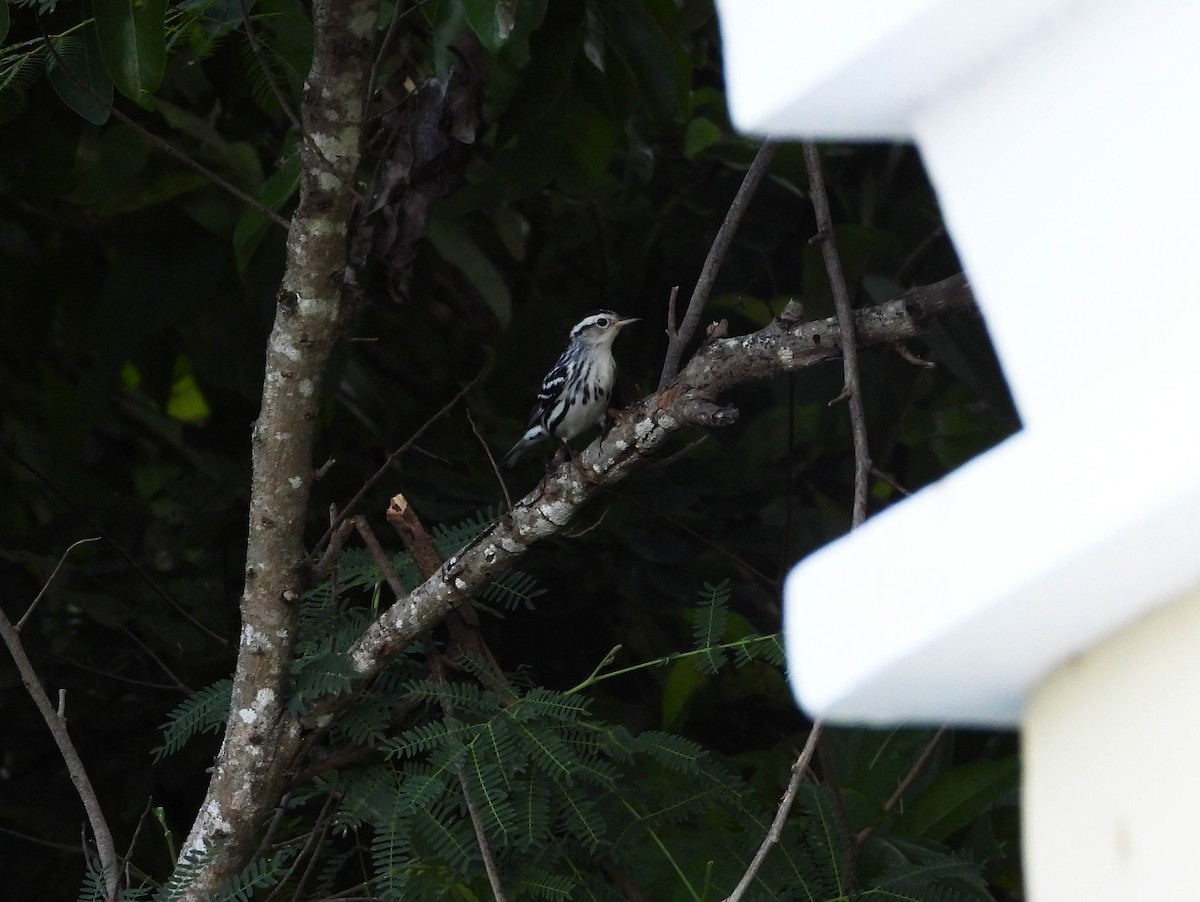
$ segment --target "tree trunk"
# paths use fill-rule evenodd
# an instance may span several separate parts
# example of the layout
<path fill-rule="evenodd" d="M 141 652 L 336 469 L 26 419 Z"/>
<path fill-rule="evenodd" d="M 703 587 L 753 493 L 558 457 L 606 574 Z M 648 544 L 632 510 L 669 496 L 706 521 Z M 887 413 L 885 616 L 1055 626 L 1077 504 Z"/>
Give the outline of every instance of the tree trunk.
<path fill-rule="evenodd" d="M 354 178 L 359 162 L 366 72 L 370 72 L 378 10 L 376 0 L 316 0 L 313 5 L 315 47 L 303 101 L 302 179 L 299 202 L 289 231 L 287 264 L 267 349 L 261 410 L 252 435 L 253 464 L 245 586 L 241 602 L 242 625 L 230 715 L 204 803 L 182 849 L 181 864 L 190 856 L 196 863 L 183 899 L 199 899 L 239 872 L 256 847 L 261 830 L 278 799 L 300 741 L 299 729 L 286 713 L 287 681 L 297 626 L 297 606 L 307 578 L 303 532 L 313 474 L 311 456 L 324 370 L 346 314 L 347 225 L 355 201 Z"/>

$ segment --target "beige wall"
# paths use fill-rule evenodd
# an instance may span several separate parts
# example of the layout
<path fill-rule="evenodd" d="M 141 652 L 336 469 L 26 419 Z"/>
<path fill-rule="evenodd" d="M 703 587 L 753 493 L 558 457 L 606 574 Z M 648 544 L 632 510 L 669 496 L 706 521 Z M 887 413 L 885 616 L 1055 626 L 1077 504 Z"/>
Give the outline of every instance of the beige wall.
<path fill-rule="evenodd" d="M 1167 605 L 1056 671 L 1033 692 L 1023 723 L 1023 842 L 1029 902 L 1128 902 L 1200 899 L 1196 873 L 1200 857 L 1200 586 L 1189 595 Z"/>

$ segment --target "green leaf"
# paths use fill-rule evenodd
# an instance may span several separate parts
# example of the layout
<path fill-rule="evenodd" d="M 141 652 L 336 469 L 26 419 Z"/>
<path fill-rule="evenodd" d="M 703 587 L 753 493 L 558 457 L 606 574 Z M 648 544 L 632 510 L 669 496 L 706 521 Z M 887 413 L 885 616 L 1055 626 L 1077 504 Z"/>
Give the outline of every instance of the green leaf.
<path fill-rule="evenodd" d="M 470 235 L 461 220 L 442 215 L 435 209 L 428 228 L 429 240 L 440 256 L 448 263 L 457 269 L 478 292 L 502 326 L 507 326 L 512 316 L 512 302 L 511 293 L 501 273 Z"/>
<path fill-rule="evenodd" d="M 722 130 L 712 120 L 702 117 L 698 117 L 689 122 L 684 135 L 684 153 L 689 158 L 693 158 L 701 153 L 709 147 L 717 143 L 723 136 Z"/>
<path fill-rule="evenodd" d="M 95 29 L 86 27 L 80 36 L 54 40 L 59 55 L 52 61 L 48 79 L 62 101 L 85 120 L 96 125 L 104 124 L 109 117 L 113 94 L 113 84 L 105 71 Z"/>
<path fill-rule="evenodd" d="M 636 81 L 643 100 L 655 122 L 673 121 L 680 99 L 680 75 L 677 66 L 677 50 L 649 9 L 641 3 L 628 3 L 623 0 L 594 0 L 590 5 L 604 27 L 607 47 L 628 69 Z"/>
<path fill-rule="evenodd" d="M 166 409 L 167 414 L 174 419 L 189 423 L 200 423 L 207 419 L 212 411 L 200 387 L 195 379 L 190 362 L 186 357 L 180 356 L 175 361 L 173 377 Z"/>
<path fill-rule="evenodd" d="M 514 28 L 517 4 L 516 0 L 462 0 L 462 4 L 468 23 L 487 50 L 498 50 L 506 41 Z"/>
<path fill-rule="evenodd" d="M 691 657 L 673 662 L 662 691 L 661 712 L 663 728 L 669 730 L 679 730 L 686 721 L 693 698 L 698 691 L 710 682 L 712 673 L 703 671 Z"/>
<path fill-rule="evenodd" d="M 983 760 L 964 764 L 949 771 L 916 798 L 895 824 L 895 832 L 943 842 L 1010 796 L 1016 798 L 1019 770 L 1018 758 L 1013 757 L 1001 760 Z"/>
<path fill-rule="evenodd" d="M 93 7 L 103 60 L 112 82 L 122 94 L 145 108 L 151 108 L 151 97 L 162 81 L 166 66 L 166 43 L 165 20 L 167 0 L 94 0 Z"/>
<path fill-rule="evenodd" d="M 285 156 L 279 168 L 264 182 L 256 193 L 256 198 L 270 209 L 278 211 L 294 196 L 299 187 L 300 173 L 300 154 L 294 147 Z M 274 225 L 264 214 L 255 209 L 247 207 L 242 212 L 233 231 L 233 246 L 239 271 L 244 272 L 263 238 Z"/>

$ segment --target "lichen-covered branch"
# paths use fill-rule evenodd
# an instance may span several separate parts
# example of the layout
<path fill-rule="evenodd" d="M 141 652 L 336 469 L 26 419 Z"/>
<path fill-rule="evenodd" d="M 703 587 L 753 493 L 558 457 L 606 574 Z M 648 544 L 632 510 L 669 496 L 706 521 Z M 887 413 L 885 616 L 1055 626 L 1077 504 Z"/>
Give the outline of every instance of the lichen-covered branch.
<path fill-rule="evenodd" d="M 447 560 L 432 576 L 380 616 L 349 651 L 352 667 L 362 680 L 374 675 L 393 657 L 458 606 L 513 566 L 531 545 L 566 531 L 579 509 L 604 488 L 623 479 L 658 450 L 677 431 L 686 426 L 720 427 L 737 421 L 737 410 L 720 405 L 720 395 L 737 384 L 783 375 L 840 356 L 839 331 L 835 317 L 813 322 L 777 321 L 750 335 L 713 340 L 701 347 L 676 378 L 664 389 L 648 396 L 629 409 L 605 435 L 591 444 L 577 459 L 556 467 L 487 532 Z M 922 324 L 950 312 L 974 309 L 973 295 L 962 275 L 911 291 L 885 304 L 856 311 L 859 346 L 903 341 L 920 335 Z M 341 700 L 330 697 L 303 717 L 308 730 L 326 723 L 341 704 Z"/>

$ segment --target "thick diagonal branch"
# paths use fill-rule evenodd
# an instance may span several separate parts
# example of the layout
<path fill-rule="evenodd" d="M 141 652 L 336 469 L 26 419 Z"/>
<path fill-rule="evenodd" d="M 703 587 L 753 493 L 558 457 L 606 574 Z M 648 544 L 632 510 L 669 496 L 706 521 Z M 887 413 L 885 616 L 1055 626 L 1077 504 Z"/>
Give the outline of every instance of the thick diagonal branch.
<path fill-rule="evenodd" d="M 58 748 L 71 780 L 84 807 L 95 838 L 97 852 L 104 875 L 107 898 L 115 902 L 119 893 L 120 864 L 111 833 L 87 771 L 67 730 L 65 717 L 55 708 L 40 681 L 25 651 L 17 629 L 0 609 L 0 637 L 7 646 L 20 674 L 23 685 L 41 714 Z"/>
<path fill-rule="evenodd" d="M 577 459 L 559 466 L 483 535 L 449 559 L 427 580 L 381 615 L 350 649 L 351 665 L 359 680 L 367 680 L 447 614 L 515 565 L 530 546 L 566 531 L 578 511 L 604 488 L 622 480 L 647 461 L 680 428 L 697 425 L 719 427 L 737 421 L 737 411 L 717 403 L 724 392 L 738 384 L 777 376 L 840 357 L 840 333 L 835 317 L 808 323 L 777 321 L 750 335 L 716 340 L 702 347 L 667 388 L 644 398 L 631 408 L 604 437 L 592 443 Z M 962 275 L 914 290 L 890 302 L 855 312 L 859 346 L 898 342 L 920 335 L 922 323 L 953 311 L 974 310 L 972 294 Z M 343 705 L 341 697 L 328 697 L 301 718 L 304 728 L 316 728 Z"/>

